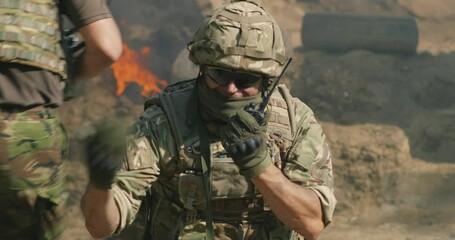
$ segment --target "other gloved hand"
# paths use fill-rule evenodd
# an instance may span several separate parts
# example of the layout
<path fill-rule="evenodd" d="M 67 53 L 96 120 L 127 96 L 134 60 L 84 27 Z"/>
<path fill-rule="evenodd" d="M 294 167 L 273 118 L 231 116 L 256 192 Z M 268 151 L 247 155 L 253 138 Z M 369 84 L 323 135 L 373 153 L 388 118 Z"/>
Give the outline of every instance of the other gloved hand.
<path fill-rule="evenodd" d="M 106 190 L 111 188 L 116 173 L 122 165 L 124 154 L 126 147 L 126 124 L 116 119 L 107 118 L 100 121 L 94 126 L 96 131 L 87 141 L 85 146 L 88 163 L 90 183 L 99 189 Z"/>
<path fill-rule="evenodd" d="M 270 114 L 266 111 L 264 124 L 259 124 L 253 116 L 244 110 L 243 109 L 229 119 L 228 124 L 223 130 L 224 130 L 221 135 L 222 144 L 235 163 L 239 168 L 241 174 L 248 178 L 252 178 L 257 176 L 265 170 L 272 162 L 267 149 L 267 124 Z"/>

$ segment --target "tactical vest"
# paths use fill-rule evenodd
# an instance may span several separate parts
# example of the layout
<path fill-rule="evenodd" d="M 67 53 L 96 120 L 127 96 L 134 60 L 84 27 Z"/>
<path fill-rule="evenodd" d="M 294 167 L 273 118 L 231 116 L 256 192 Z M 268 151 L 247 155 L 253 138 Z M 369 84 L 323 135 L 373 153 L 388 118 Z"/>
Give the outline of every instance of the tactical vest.
<path fill-rule="evenodd" d="M 178 189 L 174 190 L 175 194 L 170 194 L 160 190 L 166 187 L 155 184 L 152 188 L 147 199 L 151 199 L 148 225 L 144 239 L 205 239 L 205 203 L 207 191 L 202 172 L 200 137 L 198 130 L 197 110 L 195 110 L 197 94 L 194 79 L 169 86 L 164 92 L 146 101 L 145 109 L 156 104 L 162 108 L 169 120 L 173 134 L 179 150 L 179 156 L 180 162 L 172 180 L 177 182 Z M 251 181 L 240 175 L 238 168 L 227 155 L 220 141 L 216 139 L 210 143 L 210 167 L 211 171 L 210 182 L 211 190 L 208 194 L 210 200 L 217 239 L 304 239 L 286 227 L 275 217 L 262 197 Z M 268 144 L 271 157 L 277 167 L 281 168 L 287 152 L 291 146 L 296 129 L 296 125 L 294 121 L 293 102 L 287 88 L 283 85 L 278 85 L 278 91 L 274 92 L 269 103 L 272 112 L 268 125 L 269 140 Z"/>
<path fill-rule="evenodd" d="M 58 7 L 55 0 L 2 0 L 0 3 L 0 61 L 5 62 L 15 62 L 45 69 L 60 74 L 64 80 L 67 76 L 66 71 L 66 64 L 64 60 L 64 54 L 60 42 L 61 36 L 59 24 L 59 16 Z"/>

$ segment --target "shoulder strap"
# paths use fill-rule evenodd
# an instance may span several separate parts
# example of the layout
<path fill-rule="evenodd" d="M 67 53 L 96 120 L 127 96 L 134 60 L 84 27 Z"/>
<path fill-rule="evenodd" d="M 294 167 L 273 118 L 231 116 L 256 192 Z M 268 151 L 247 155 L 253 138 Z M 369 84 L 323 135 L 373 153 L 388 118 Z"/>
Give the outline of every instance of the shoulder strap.
<path fill-rule="evenodd" d="M 197 132 L 192 127 L 196 123 L 195 119 L 196 108 L 194 98 L 196 97 L 195 88 L 195 80 L 190 80 L 171 85 L 168 87 L 161 93 L 147 100 L 144 105 L 144 111 L 150 107 L 156 105 L 162 108 L 169 121 L 172 133 L 175 139 L 177 146 L 181 149 L 193 143 L 197 136 Z"/>
<path fill-rule="evenodd" d="M 269 102 L 269 104 L 272 108 L 272 112 L 268 124 L 268 132 L 279 139 L 283 138 L 289 141 L 293 141 L 297 129 L 295 121 L 294 100 L 289 91 L 284 84 L 278 84 L 275 92 L 273 92 Z"/>
<path fill-rule="evenodd" d="M 293 98 L 290 93 L 288 88 L 287 88 L 285 84 L 279 84 L 278 86 L 278 90 L 284 99 L 287 105 L 288 114 L 292 137 L 294 137 L 297 129 L 295 128 L 297 128 L 295 120 L 294 101 L 291 99 Z"/>
<path fill-rule="evenodd" d="M 205 192 L 205 207 L 206 215 L 205 213 L 206 229 L 206 240 L 214 240 L 215 236 L 213 224 L 212 208 L 211 203 L 210 193 L 212 192 L 211 175 L 211 163 L 210 142 L 209 135 L 206 127 L 202 125 L 199 129 L 201 140 L 200 139 L 201 158 L 201 162 L 203 173 Z"/>

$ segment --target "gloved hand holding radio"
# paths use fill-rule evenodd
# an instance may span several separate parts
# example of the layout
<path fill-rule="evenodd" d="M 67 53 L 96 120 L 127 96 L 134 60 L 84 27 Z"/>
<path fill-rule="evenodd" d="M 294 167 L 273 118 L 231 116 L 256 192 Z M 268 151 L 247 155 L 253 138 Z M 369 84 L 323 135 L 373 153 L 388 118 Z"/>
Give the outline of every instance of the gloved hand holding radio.
<path fill-rule="evenodd" d="M 234 162 L 239 168 L 241 174 L 248 178 L 254 178 L 261 174 L 272 162 L 267 149 L 267 123 L 270 116 L 269 112 L 266 112 L 264 117 L 263 124 L 259 124 L 255 118 L 251 114 L 244 110 L 239 110 L 237 114 L 229 118 L 228 123 L 221 135 L 222 144 Z"/>
<path fill-rule="evenodd" d="M 113 119 L 105 119 L 94 125 L 96 131 L 92 136 L 88 138 L 85 147 L 87 160 L 88 160 L 89 175 L 90 183 L 99 189 L 104 190 L 110 189 L 114 181 L 115 175 L 121 166 L 123 162 L 124 153 L 126 148 L 126 125 L 119 120 Z"/>

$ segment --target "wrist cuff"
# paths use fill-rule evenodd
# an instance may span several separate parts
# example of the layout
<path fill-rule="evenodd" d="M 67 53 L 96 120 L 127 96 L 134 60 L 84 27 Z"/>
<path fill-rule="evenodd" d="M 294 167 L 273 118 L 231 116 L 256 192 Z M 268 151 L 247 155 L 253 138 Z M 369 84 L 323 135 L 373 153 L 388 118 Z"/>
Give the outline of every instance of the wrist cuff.
<path fill-rule="evenodd" d="M 248 178 L 253 178 L 258 176 L 263 172 L 264 172 L 267 167 L 272 164 L 271 158 L 268 155 L 264 160 L 259 163 L 253 167 L 252 167 L 248 169 L 241 169 L 240 172 L 243 175 Z"/>

